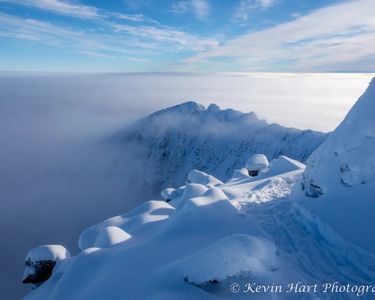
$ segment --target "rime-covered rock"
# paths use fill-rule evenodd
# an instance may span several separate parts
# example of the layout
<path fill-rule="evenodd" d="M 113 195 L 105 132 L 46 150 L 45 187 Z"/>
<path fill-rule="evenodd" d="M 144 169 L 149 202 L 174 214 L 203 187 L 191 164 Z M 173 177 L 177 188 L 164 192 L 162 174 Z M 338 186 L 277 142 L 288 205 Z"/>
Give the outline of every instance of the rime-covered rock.
<path fill-rule="evenodd" d="M 64 247 L 60 245 L 44 245 L 33 249 L 29 251 L 25 259 L 25 269 L 22 280 L 23 283 L 29 283 L 33 284 L 37 286 L 47 280 L 51 275 L 54 267 L 56 263 L 61 261 L 71 256 L 68 250 Z"/>

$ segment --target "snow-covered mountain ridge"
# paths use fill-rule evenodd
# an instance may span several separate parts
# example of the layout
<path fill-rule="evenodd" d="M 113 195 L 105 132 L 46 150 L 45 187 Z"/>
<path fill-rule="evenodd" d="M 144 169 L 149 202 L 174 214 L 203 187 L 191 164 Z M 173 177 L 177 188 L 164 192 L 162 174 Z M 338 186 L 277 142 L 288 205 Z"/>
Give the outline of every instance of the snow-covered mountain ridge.
<path fill-rule="evenodd" d="M 278 300 L 315 299 L 337 300 L 346 299 L 375 299 L 375 250 L 371 248 L 370 228 L 374 227 L 375 213 L 373 199 L 375 189 L 374 180 L 349 185 L 340 180 L 342 159 L 350 166 L 359 159 L 356 155 L 367 150 L 366 157 L 371 162 L 375 155 L 367 143 L 362 143 L 374 129 L 370 114 L 375 98 L 374 79 L 367 92 L 362 96 L 341 125 L 313 154 L 306 165 L 285 156 L 258 164 L 245 164 L 249 168 L 261 168 L 256 175 L 250 176 L 254 170 L 243 168 L 235 171 L 229 180 L 224 183 L 205 173 L 193 170 L 187 176 L 185 184 L 173 193 L 169 191 L 161 194 L 167 197 L 167 201 L 153 200 L 146 202 L 126 214 L 108 219 L 83 231 L 78 241 L 81 251 L 75 256 L 66 258 L 57 262 L 50 278 L 27 296 L 27 300 L 49 300 L 160 299 L 274 299 Z M 356 175 L 373 178 L 375 171 L 368 177 L 368 164 L 360 162 L 354 171 Z M 311 179 L 315 179 L 313 188 L 320 186 L 320 194 L 312 194 L 306 189 Z M 342 216 L 346 218 L 346 230 L 337 226 Z M 370 241 L 352 238 L 347 232 L 353 232 L 362 238 L 367 237 Z M 347 148 L 343 139 L 347 139 L 350 132 L 353 143 Z M 255 292 L 248 283 L 260 286 L 260 292 Z M 297 292 L 290 288 L 290 284 L 299 284 L 300 288 Z M 363 214 L 364 228 L 357 214 L 358 210 Z M 32 257 L 43 257 L 35 248 Z M 261 162 L 258 155 L 248 161 Z M 368 205 L 367 210 L 361 210 L 363 203 Z M 271 291 L 277 285 L 278 292 Z M 27 269 L 27 276 L 33 270 Z M 357 120 L 352 123 L 346 120 Z"/>
<path fill-rule="evenodd" d="M 120 135 L 120 139 L 126 149 L 136 148 L 137 157 L 133 160 L 140 162 L 139 173 L 145 180 L 147 185 L 151 187 L 153 191 L 158 193 L 160 189 L 169 186 L 178 186 L 182 184 L 190 170 L 197 169 L 209 173 L 222 180 L 227 180 L 235 170 L 242 166 L 250 155 L 256 153 L 264 153 L 270 158 L 275 158 L 281 155 L 285 155 L 304 162 L 308 157 L 326 138 L 327 134 L 309 130 L 303 130 L 288 128 L 275 124 L 269 124 L 265 121 L 258 118 L 255 113 L 244 113 L 230 109 L 221 110 L 217 105 L 212 104 L 206 108 L 202 105 L 192 101 L 161 110 L 150 115 L 141 120 Z"/>

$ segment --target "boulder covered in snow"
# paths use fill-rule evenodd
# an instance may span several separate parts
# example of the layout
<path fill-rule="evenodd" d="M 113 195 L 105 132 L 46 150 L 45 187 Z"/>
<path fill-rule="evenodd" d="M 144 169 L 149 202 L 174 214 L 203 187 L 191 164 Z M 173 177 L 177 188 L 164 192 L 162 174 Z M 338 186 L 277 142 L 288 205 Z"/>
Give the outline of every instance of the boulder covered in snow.
<path fill-rule="evenodd" d="M 223 184 L 223 182 L 213 176 L 201 171 L 195 170 L 195 169 L 191 171 L 190 171 L 187 177 L 186 183 L 194 183 L 204 185 L 210 187 L 211 187 Z"/>
<path fill-rule="evenodd" d="M 35 285 L 39 285 L 48 279 L 51 275 L 54 267 L 56 263 L 61 261 L 71 256 L 68 250 L 64 247 L 60 245 L 45 245 L 33 249 L 29 251 L 25 259 L 25 269 L 22 280 L 23 283 L 30 283 Z"/>
<path fill-rule="evenodd" d="M 335 187 L 350 187 L 375 181 L 375 108 L 375 77 L 366 91 L 359 99 L 347 115 L 343 121 L 321 146 L 309 157 L 302 186 L 307 196 L 318 197 L 330 190 L 335 190 Z"/>
<path fill-rule="evenodd" d="M 267 157 L 263 154 L 253 154 L 248 160 L 245 167 L 248 171 L 250 176 L 256 176 L 258 175 L 260 171 L 265 170 L 268 168 L 269 164 Z"/>

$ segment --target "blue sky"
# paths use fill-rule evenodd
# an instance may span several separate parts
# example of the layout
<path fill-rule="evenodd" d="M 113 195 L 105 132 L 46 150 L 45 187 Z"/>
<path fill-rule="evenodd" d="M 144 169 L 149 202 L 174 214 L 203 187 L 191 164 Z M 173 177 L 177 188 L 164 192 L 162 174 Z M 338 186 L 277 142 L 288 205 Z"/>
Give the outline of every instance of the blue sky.
<path fill-rule="evenodd" d="M 118 0 L 114 1 L 82 0 L 0 0 L 0 71 L 57 71 L 90 72 L 192 72 L 196 71 L 211 72 L 253 72 L 257 71 L 272 72 L 375 72 L 375 0 L 142 0 Z"/>

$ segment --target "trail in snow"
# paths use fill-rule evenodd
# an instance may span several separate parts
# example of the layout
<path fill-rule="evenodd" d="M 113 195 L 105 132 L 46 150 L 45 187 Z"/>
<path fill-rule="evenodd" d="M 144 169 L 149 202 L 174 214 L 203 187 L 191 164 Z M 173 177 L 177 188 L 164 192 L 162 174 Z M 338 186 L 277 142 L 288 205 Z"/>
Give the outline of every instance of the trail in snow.
<path fill-rule="evenodd" d="M 306 282 L 338 282 L 354 284 L 373 284 L 375 277 L 375 256 L 370 252 L 364 250 L 345 240 L 319 219 L 291 198 L 291 194 L 294 186 L 303 172 L 304 166 L 286 157 L 281 157 L 273 163 L 268 171 L 257 177 L 234 178 L 230 180 L 221 187 L 233 202 L 238 204 L 241 211 L 249 215 L 256 221 L 255 225 L 263 230 L 274 243 L 278 250 L 278 254 L 290 264 L 292 269 L 299 270 Z M 343 295 L 334 295 L 330 294 L 327 299 L 342 299 Z M 357 298 L 354 294 L 349 295 L 345 294 L 346 298 L 350 297 Z"/>
<path fill-rule="evenodd" d="M 283 198 L 290 194 L 291 188 L 291 183 L 280 177 L 272 179 L 258 185 L 257 185 L 255 190 L 245 193 L 245 196 L 249 199 L 243 204 L 245 205 L 249 203 L 258 202 L 258 203 L 271 201 L 277 199 Z"/>
<path fill-rule="evenodd" d="M 241 210 L 255 217 L 259 225 L 268 235 L 278 248 L 279 255 L 283 257 L 291 264 L 292 268 L 303 270 L 306 282 L 339 282 L 357 284 L 370 284 L 374 282 L 375 276 L 375 259 L 374 255 L 352 245 L 339 236 L 304 209 L 300 207 L 290 200 L 288 195 L 293 185 L 280 178 L 272 180 L 262 188 L 247 192 L 239 201 Z M 342 299 L 342 295 L 329 295 L 329 299 Z"/>

